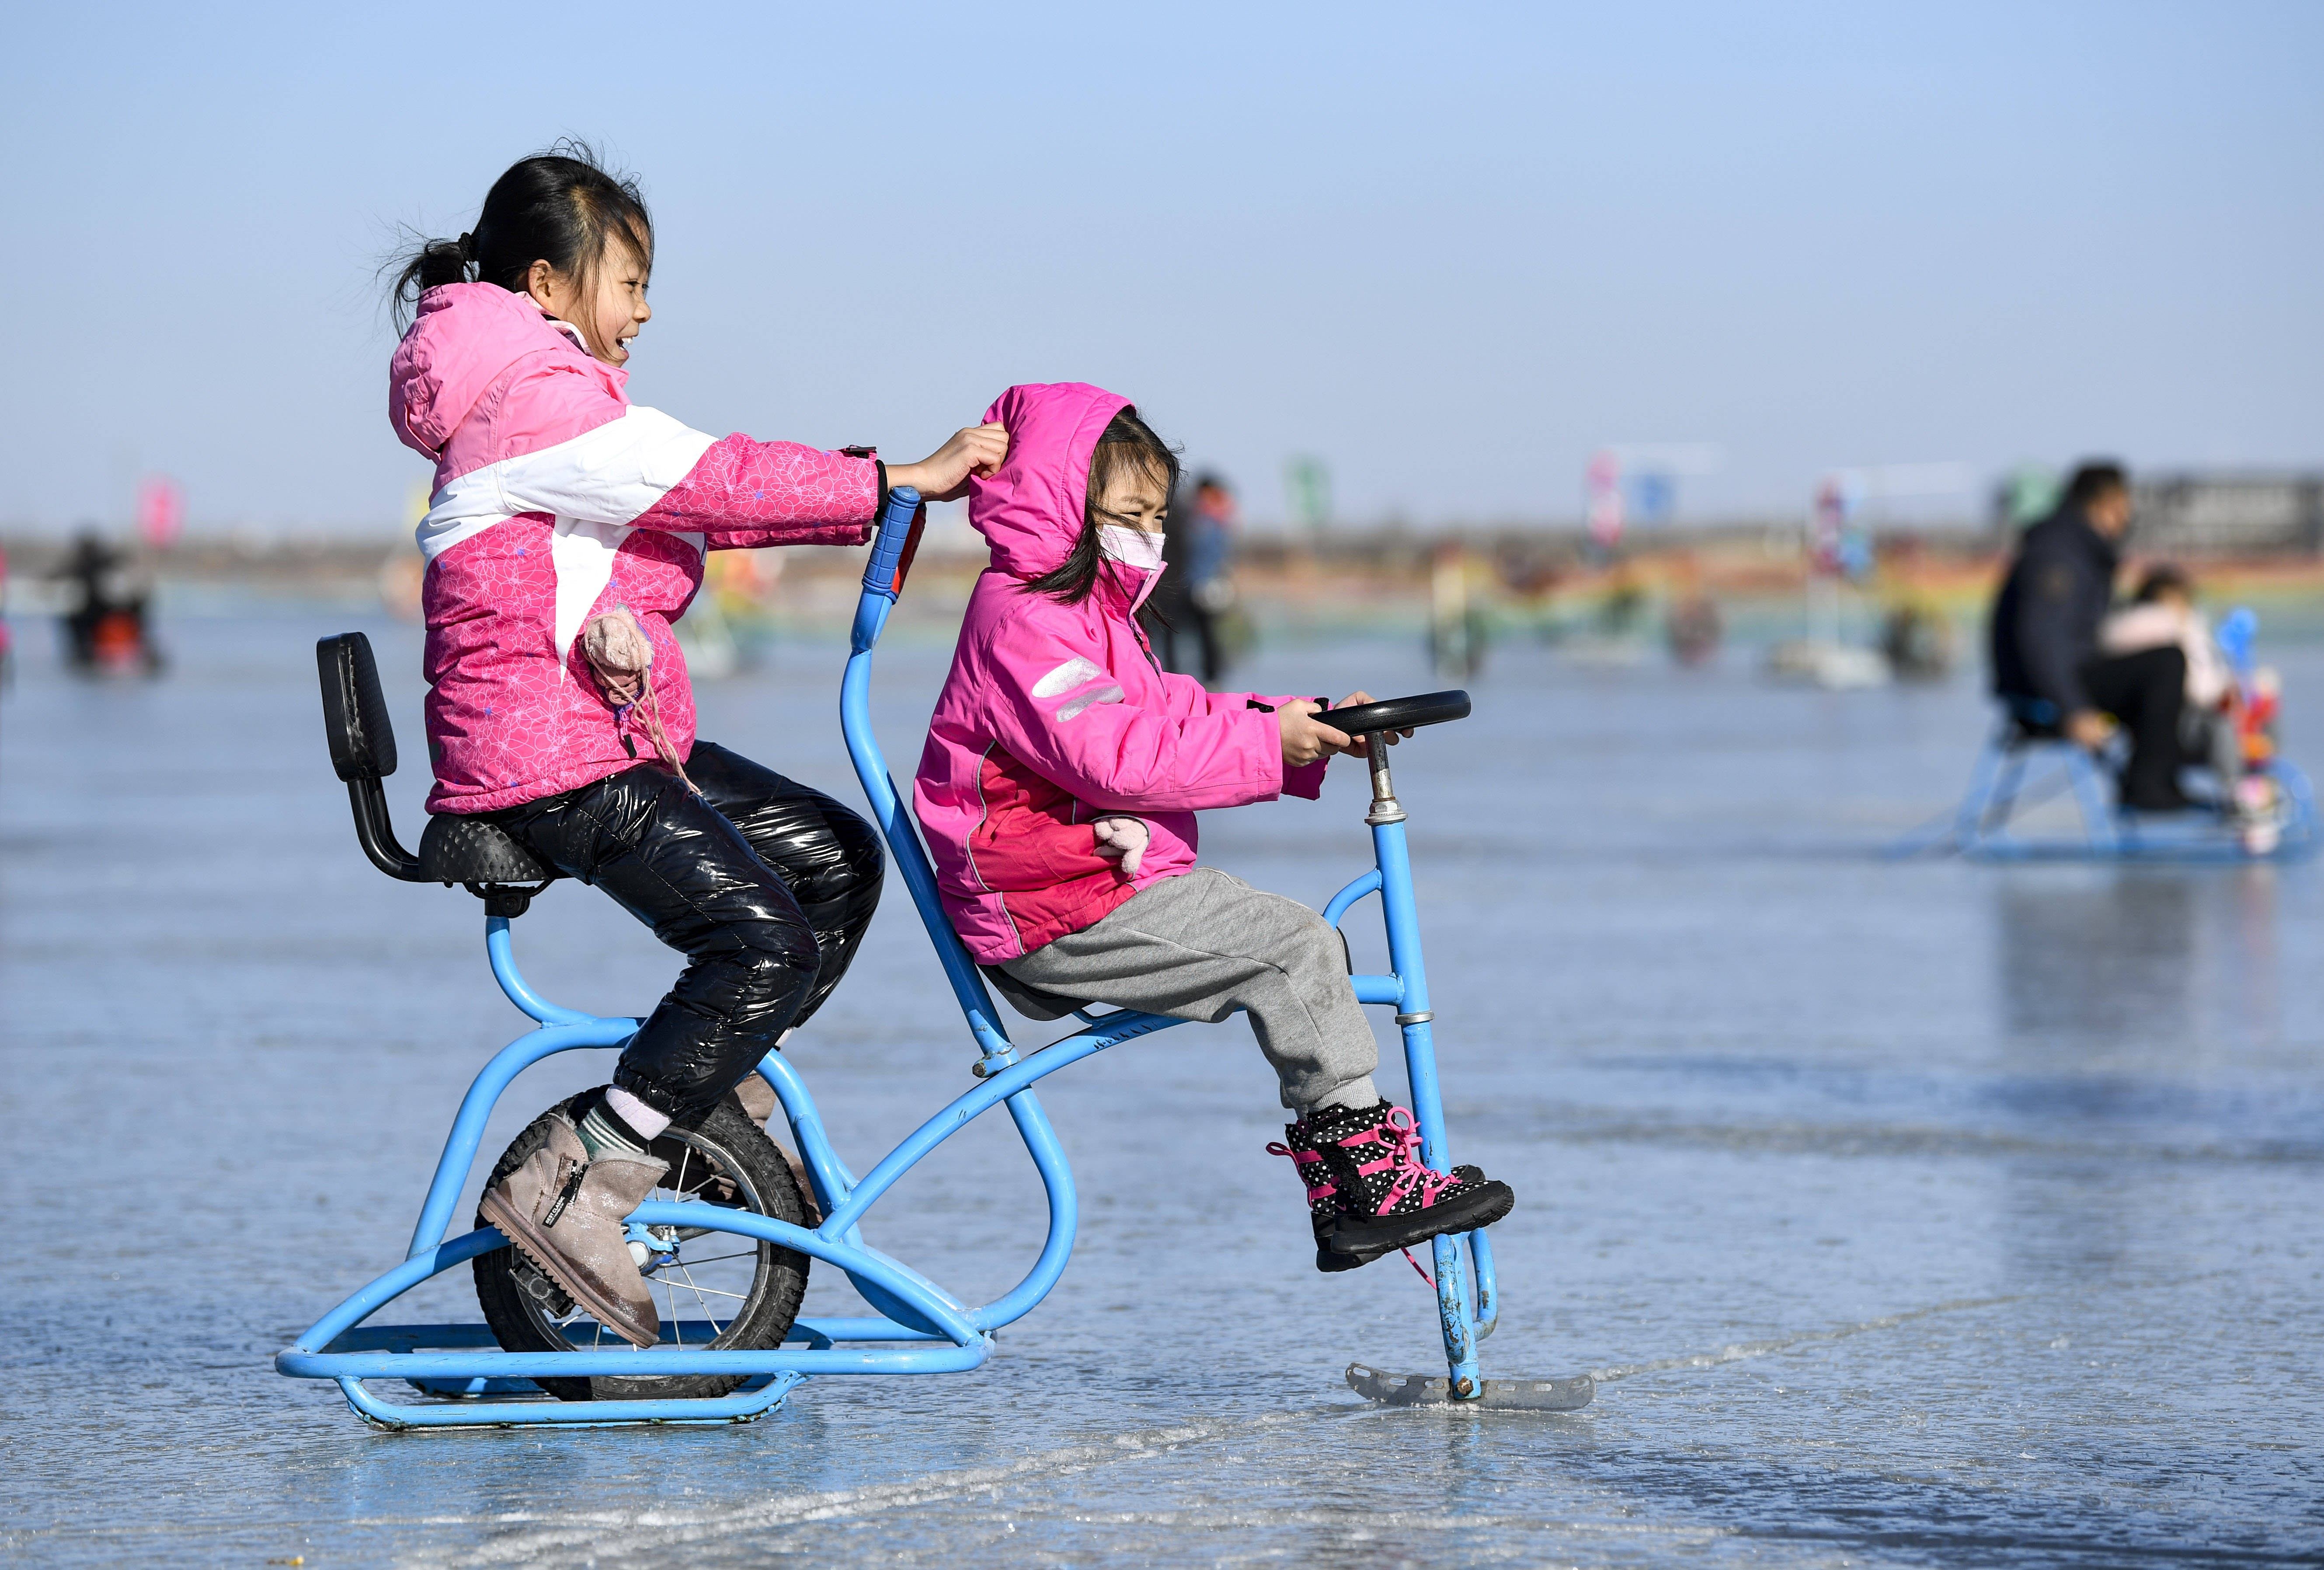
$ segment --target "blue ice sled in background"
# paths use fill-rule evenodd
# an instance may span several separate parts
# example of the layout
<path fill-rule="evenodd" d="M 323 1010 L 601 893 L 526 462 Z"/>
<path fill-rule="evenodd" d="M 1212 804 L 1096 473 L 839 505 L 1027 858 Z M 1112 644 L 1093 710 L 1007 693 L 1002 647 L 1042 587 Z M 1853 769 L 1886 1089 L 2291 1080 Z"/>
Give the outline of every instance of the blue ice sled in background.
<path fill-rule="evenodd" d="M 796 1318 L 779 1345 L 719 1347 L 717 1319 L 663 1321 L 663 1345 L 503 1351 L 488 1324 L 374 1326 L 371 1318 L 415 1285 L 506 1244 L 492 1226 L 454 1235 L 455 1211 L 495 1104 L 521 1070 L 558 1051 L 621 1048 L 642 1022 L 566 1009 L 538 996 L 521 978 L 511 951 L 510 925 L 552 875 L 494 827 L 447 815 L 431 818 L 416 857 L 395 841 L 379 781 L 395 767 L 394 748 L 369 646 L 361 634 L 342 634 L 318 646 L 334 767 L 349 787 L 361 846 L 378 868 L 404 881 L 459 882 L 485 900 L 487 958 L 503 993 L 537 1024 L 491 1059 L 465 1096 L 431 1182 L 404 1262 L 351 1294 L 274 1358 L 281 1374 L 335 1381 L 357 1415 L 387 1428 L 750 1420 L 769 1411 L 808 1375 L 923 1374 L 973 1370 L 991 1354 L 994 1332 L 1038 1307 L 1064 1272 L 1075 1236 L 1078 1201 L 1067 1160 L 1032 1088 L 1038 1079 L 1117 1044 L 1185 1023 L 1145 1012 L 1076 1013 L 1084 1028 L 1028 1053 L 1012 1043 L 978 971 L 942 912 L 930 864 L 872 733 L 868 705 L 872 651 L 905 581 L 925 513 L 912 490 L 898 489 L 884 510 L 863 580 L 840 696 L 844 735 L 876 822 L 927 930 L 976 1047 L 975 1083 L 859 1178 L 837 1156 L 798 1069 L 777 1052 L 757 1069 L 772 1088 L 822 1219 L 810 1228 L 745 1208 L 648 1199 L 629 1218 L 640 1253 L 680 1228 L 768 1243 L 842 1269 L 875 1313 L 865 1318 Z M 863 1242 L 859 1223 L 901 1175 L 958 1129 L 996 1106 L 1006 1107 L 1045 1186 L 1050 1216 L 1044 1247 L 1023 1280 L 996 1302 L 974 1307 Z M 1425 1161 L 1450 1170 L 1402 809 L 1395 800 L 1382 731 L 1465 717 L 1467 695 L 1454 693 L 1390 701 L 1334 714 L 1341 728 L 1371 734 L 1373 866 L 1332 899 L 1324 914 L 1335 925 L 1365 895 L 1379 894 L 1393 970 L 1352 978 L 1360 1001 L 1396 1008 Z M 1569 1410 L 1589 1403 L 1591 1380 L 1484 1380 L 1476 1346 L 1494 1327 L 1498 1310 L 1491 1249 L 1483 1230 L 1434 1240 L 1434 1283 L 1447 1365 L 1444 1375 L 1388 1375 L 1358 1364 L 1348 1369 L 1350 1386 L 1374 1400 Z M 668 1399 L 551 1400 L 536 1381 L 679 1375 L 744 1376 L 731 1394 Z M 387 1400 L 364 1382 L 401 1380 L 435 1400 Z"/>
<path fill-rule="evenodd" d="M 2276 751 L 2246 767 L 2250 781 L 2218 780 L 2221 799 L 2206 809 L 2153 815 L 2122 809 L 2111 796 L 2098 757 L 2061 734 L 2056 709 L 2046 701 L 2005 700 L 1997 726 L 1981 752 L 1944 841 L 1969 858 L 1993 861 L 2093 859 L 2223 863 L 2295 859 L 2312 853 L 2318 842 L 2318 811 L 2312 786 L 2304 773 Z M 2224 618 L 2216 634 L 2246 702 L 2274 702 L 2272 693 L 2262 699 L 2255 653 L 2257 615 L 2241 607 Z M 2062 789 L 2073 795 L 2082 835 L 2021 833 L 2013 820 Z M 2229 794 L 2250 782 L 2263 782 L 2269 803 L 2262 813 L 2231 816 Z"/>

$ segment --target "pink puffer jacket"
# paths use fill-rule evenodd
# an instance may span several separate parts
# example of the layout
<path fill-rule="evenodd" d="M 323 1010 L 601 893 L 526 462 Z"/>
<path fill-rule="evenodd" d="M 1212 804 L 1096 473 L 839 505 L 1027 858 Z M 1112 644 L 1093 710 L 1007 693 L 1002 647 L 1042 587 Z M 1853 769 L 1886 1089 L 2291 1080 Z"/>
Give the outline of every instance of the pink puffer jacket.
<path fill-rule="evenodd" d="M 991 543 L 992 564 L 975 584 L 915 782 L 915 804 L 953 924 L 978 962 L 1000 963 L 1093 924 L 1140 889 L 1194 867 L 1198 840 L 1195 811 L 1319 793 L 1324 762 L 1286 772 L 1274 707 L 1288 699 L 1208 692 L 1192 677 L 1162 672 L 1132 614 L 1147 574 L 1109 561 L 1087 601 L 1067 606 L 1026 585 L 1064 562 L 1082 530 L 1089 464 L 1100 434 L 1129 400 L 1088 385 L 1011 387 L 984 416 L 1009 430 L 1009 456 L 991 480 L 973 481 L 969 520 Z M 1096 854 L 1093 820 L 1112 813 L 1146 821 L 1152 839 L 1134 878 Z"/>
<path fill-rule="evenodd" d="M 694 745 L 694 707 L 685 664 L 670 629 L 699 588 L 706 550 L 801 543 L 862 544 L 878 507 L 874 461 L 733 434 L 720 441 L 625 399 L 626 372 L 589 356 L 572 328 L 543 315 L 530 299 L 489 283 L 462 283 L 429 289 L 391 363 L 390 414 L 400 438 L 438 464 L 432 505 L 417 535 L 428 565 L 424 581 L 426 729 L 436 779 L 429 812 L 489 812 L 578 787 L 655 755 L 639 715 L 618 726 L 577 647 L 577 632 L 591 615 L 626 605 L 653 644 L 652 688 L 665 733 L 681 758 Z"/>

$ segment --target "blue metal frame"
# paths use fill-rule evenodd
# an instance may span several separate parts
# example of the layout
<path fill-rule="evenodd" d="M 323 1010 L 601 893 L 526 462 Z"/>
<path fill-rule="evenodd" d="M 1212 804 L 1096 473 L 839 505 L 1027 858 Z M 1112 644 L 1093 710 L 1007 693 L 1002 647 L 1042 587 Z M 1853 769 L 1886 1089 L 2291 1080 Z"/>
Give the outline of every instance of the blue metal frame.
<path fill-rule="evenodd" d="M 2233 863 L 2296 859 L 2313 852 L 2318 841 L 2318 809 L 2308 776 L 2286 759 L 2273 759 L 2266 766 L 2292 802 L 2292 813 L 2273 847 L 2261 852 L 2247 849 L 2236 827 L 2217 813 L 2200 812 L 2155 818 L 2116 809 L 2098 762 L 2085 748 L 2060 738 L 2025 735 L 2013 716 L 2005 712 L 1973 768 L 1970 783 L 1956 812 L 1951 842 L 1966 858 L 1995 861 L 2107 859 L 2208 863 Z M 2084 831 L 2081 838 L 2021 836 L 2011 830 L 2010 820 L 2044 775 L 2061 778 L 2076 801 Z M 2055 763 L 2055 774 L 2042 765 Z"/>
<path fill-rule="evenodd" d="M 539 996 L 517 969 L 506 918 L 487 916 L 486 954 L 503 993 L 537 1024 L 487 1062 L 464 1097 L 424 1201 L 405 1262 L 350 1295 L 275 1357 L 285 1376 L 334 1380 L 357 1415 L 387 1428 L 748 1421 L 773 1409 L 807 1375 L 935 1373 L 975 1368 L 991 1354 L 992 1332 L 1028 1314 L 1050 1291 L 1069 1261 L 1079 1213 L 1067 1158 L 1031 1088 L 1038 1079 L 1119 1043 L 1185 1022 L 1130 1010 L 1083 1017 L 1089 1027 L 1021 1057 L 940 905 L 932 868 L 872 733 L 869 710 L 870 657 L 897 598 L 920 517 L 917 493 L 899 488 L 883 515 L 863 581 L 841 695 L 842 730 L 876 822 L 928 933 L 978 1051 L 977 1084 L 929 1119 L 859 1180 L 838 1157 L 797 1066 L 772 1053 L 758 1068 L 774 1090 L 824 1218 L 814 1231 L 744 1211 L 716 1209 L 715 1230 L 776 1243 L 840 1268 L 877 1313 L 868 1318 L 798 1319 L 783 1347 L 748 1351 L 669 1349 L 514 1353 L 499 1350 L 482 1324 L 369 1327 L 370 1318 L 413 1287 L 506 1242 L 495 1227 L 451 1235 L 457 1204 L 495 1104 L 523 1069 L 561 1051 L 622 1047 L 642 1022 L 566 1009 Z M 901 1175 L 945 1139 L 997 1105 L 1006 1106 L 1046 1187 L 1050 1222 L 1043 1249 L 1019 1284 L 993 1302 L 976 1308 L 862 1242 L 860 1221 Z M 1360 1001 L 1397 1007 L 1425 1160 L 1440 1171 L 1452 1166 L 1437 1081 L 1426 983 L 1403 822 L 1374 822 L 1375 867 L 1343 888 L 1324 912 L 1335 928 L 1361 896 L 1379 892 L 1393 973 L 1352 978 Z M 751 1380 L 726 1398 L 567 1402 L 548 1400 L 415 1404 L 384 1401 L 362 1382 L 398 1378 L 445 1395 L 511 1396 L 536 1391 L 535 1378 L 684 1373 L 745 1373 Z M 1435 1280 L 1451 1385 L 1463 1394 L 1480 1389 L 1475 1346 L 1496 1325 L 1497 1299 L 1490 1247 L 1482 1230 L 1467 1235 L 1473 1298 L 1457 1236 L 1434 1239 Z M 706 1226 L 705 1206 L 648 1201 L 632 1213 L 633 1223 Z"/>

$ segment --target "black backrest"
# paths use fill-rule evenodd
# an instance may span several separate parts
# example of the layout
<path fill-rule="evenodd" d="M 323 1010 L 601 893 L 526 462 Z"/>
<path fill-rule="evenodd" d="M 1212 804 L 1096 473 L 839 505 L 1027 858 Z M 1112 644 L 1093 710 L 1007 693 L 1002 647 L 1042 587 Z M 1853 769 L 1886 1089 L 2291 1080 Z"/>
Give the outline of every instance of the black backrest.
<path fill-rule="evenodd" d="M 339 780 L 351 783 L 393 775 L 398 761 L 391 723 L 368 637 L 358 630 L 319 639 L 317 648 L 327 739 L 334 768 Z"/>

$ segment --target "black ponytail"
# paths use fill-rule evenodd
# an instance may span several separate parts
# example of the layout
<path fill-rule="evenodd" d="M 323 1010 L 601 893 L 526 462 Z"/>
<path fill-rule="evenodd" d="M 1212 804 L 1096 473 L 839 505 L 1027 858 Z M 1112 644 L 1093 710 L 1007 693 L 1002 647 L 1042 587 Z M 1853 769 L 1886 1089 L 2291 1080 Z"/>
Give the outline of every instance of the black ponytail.
<path fill-rule="evenodd" d="M 435 287 L 469 280 L 472 236 L 464 234 L 457 242 L 437 239 L 426 241 L 405 263 L 396 281 L 394 291 L 399 329 L 408 326 L 410 310 L 420 295 Z"/>
<path fill-rule="evenodd" d="M 569 139 L 512 166 L 489 190 L 473 231 L 455 240 L 427 239 L 401 259 L 392 293 L 399 331 L 408 326 L 420 297 L 430 289 L 462 281 L 484 281 L 522 294 L 533 262 L 540 260 L 586 290 L 613 241 L 621 240 L 650 268 L 653 244 L 651 221 L 634 177 L 610 172 L 587 143 Z"/>

